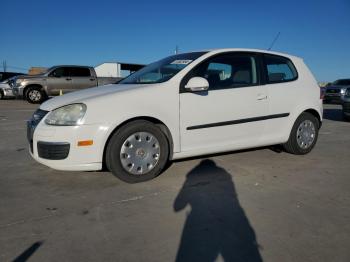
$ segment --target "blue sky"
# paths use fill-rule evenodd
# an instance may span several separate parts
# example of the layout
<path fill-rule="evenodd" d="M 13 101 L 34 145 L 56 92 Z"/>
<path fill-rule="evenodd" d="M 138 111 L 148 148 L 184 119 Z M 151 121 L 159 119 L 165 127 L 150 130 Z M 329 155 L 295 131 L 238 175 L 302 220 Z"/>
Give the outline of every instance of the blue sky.
<path fill-rule="evenodd" d="M 173 53 L 177 44 L 181 52 L 205 49 L 229 47 L 238 47 L 267 49 L 278 32 L 281 34 L 273 49 L 303 57 L 319 81 L 332 81 L 338 78 L 350 77 L 350 0 L 335 0 L 331 1 L 315 0 L 285 0 L 215 1 L 150 1 L 129 0 L 125 1 L 65 1 L 31 1 L 1 0 L 1 6 L 0 69 L 5 59 L 10 70 L 15 71 L 11 66 L 26 68 L 33 66 L 51 66 L 57 64 L 67 64 L 96 65 L 105 61 L 120 61 L 140 63 L 148 63 Z"/>

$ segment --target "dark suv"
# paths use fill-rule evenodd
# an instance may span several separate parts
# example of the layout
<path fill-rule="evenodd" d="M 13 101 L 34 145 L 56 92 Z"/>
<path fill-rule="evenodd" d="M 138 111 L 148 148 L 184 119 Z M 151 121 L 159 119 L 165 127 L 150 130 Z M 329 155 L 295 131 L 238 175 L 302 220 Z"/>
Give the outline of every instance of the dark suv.
<path fill-rule="evenodd" d="M 347 88 L 350 87 L 350 79 L 340 79 L 328 85 L 327 86 L 325 92 L 324 99 L 324 103 L 328 103 L 332 102 L 334 103 L 341 104 L 342 102 Z"/>
<path fill-rule="evenodd" d="M 350 121 L 350 88 L 348 88 L 345 93 L 343 100 L 343 115 L 346 120 Z"/>

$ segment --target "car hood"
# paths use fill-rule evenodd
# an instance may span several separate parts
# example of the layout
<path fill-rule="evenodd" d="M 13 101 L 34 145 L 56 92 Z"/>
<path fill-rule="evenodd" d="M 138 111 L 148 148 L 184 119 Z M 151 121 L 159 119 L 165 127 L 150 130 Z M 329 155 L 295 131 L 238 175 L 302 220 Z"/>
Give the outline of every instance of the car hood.
<path fill-rule="evenodd" d="M 120 92 L 125 92 L 130 91 L 137 88 L 146 87 L 151 85 L 131 84 L 112 84 L 108 85 L 95 87 L 73 92 L 60 96 L 55 97 L 44 102 L 40 107 L 40 109 L 48 111 L 70 104 L 77 103 L 84 103 L 85 100 L 91 99 L 103 96 L 107 96 L 114 95 Z"/>
<path fill-rule="evenodd" d="M 16 79 L 28 79 L 41 78 L 46 76 L 43 74 L 38 74 L 36 75 L 20 75 L 13 77 Z"/>

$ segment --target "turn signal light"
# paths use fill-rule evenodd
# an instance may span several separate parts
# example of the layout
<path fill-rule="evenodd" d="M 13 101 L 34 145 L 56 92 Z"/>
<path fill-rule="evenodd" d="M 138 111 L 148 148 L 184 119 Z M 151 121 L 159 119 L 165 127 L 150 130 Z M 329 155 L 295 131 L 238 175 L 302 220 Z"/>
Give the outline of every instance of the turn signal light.
<path fill-rule="evenodd" d="M 78 146 L 89 146 L 93 145 L 93 140 L 86 140 L 82 141 L 78 141 Z"/>

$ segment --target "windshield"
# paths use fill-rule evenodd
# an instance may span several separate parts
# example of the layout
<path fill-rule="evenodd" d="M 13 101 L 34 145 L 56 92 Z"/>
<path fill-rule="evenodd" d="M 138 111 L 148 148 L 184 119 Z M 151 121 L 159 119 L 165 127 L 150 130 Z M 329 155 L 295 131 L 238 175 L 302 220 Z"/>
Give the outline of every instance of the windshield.
<path fill-rule="evenodd" d="M 207 52 L 193 52 L 191 53 L 187 53 L 170 56 L 156 62 L 150 64 L 138 71 L 123 80 L 118 83 L 122 84 L 148 84 L 159 83 L 167 81 L 170 79 L 192 62 Z"/>
<path fill-rule="evenodd" d="M 338 80 L 333 83 L 335 85 L 349 86 L 348 85 L 350 86 L 350 79 L 340 79 L 342 80 Z"/>

